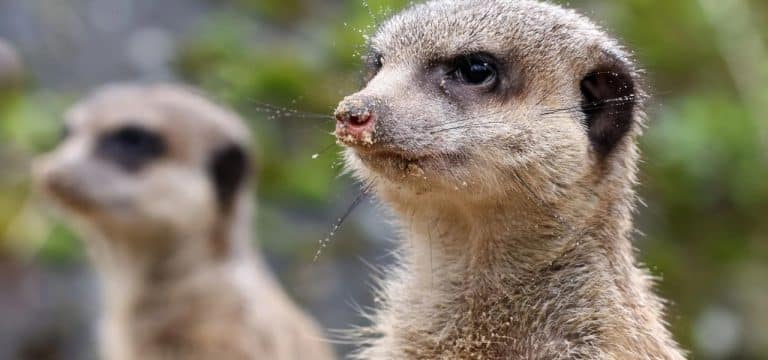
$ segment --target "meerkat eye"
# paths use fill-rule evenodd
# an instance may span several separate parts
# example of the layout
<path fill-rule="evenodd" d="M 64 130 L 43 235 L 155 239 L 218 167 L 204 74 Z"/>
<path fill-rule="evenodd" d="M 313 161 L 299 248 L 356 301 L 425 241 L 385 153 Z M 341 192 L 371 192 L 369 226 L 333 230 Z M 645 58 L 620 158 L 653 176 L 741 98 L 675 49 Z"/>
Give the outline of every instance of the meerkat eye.
<path fill-rule="evenodd" d="M 70 134 L 71 136 L 71 131 L 70 127 L 66 124 L 63 124 L 59 131 L 59 137 L 57 141 L 62 142 L 69 138 Z"/>
<path fill-rule="evenodd" d="M 496 67 L 490 59 L 486 56 L 476 54 L 465 56 L 459 58 L 456 67 L 455 74 L 459 80 L 469 85 L 488 85 L 495 81 L 497 77 L 497 72 Z"/>
<path fill-rule="evenodd" d="M 99 156 L 113 162 L 126 169 L 132 171 L 138 170 L 142 166 L 150 161 L 163 155 L 166 147 L 164 140 L 159 135 L 137 126 L 127 126 L 106 135 L 100 139 L 97 145 L 96 151 Z"/>
<path fill-rule="evenodd" d="M 370 68 L 377 71 L 383 67 L 383 64 L 384 58 L 382 54 L 377 52 L 375 52 L 366 56 L 366 60 Z"/>
<path fill-rule="evenodd" d="M 365 56 L 366 70 L 363 79 L 363 83 L 366 84 L 376 76 L 383 66 L 384 58 L 382 54 L 374 51 Z"/>

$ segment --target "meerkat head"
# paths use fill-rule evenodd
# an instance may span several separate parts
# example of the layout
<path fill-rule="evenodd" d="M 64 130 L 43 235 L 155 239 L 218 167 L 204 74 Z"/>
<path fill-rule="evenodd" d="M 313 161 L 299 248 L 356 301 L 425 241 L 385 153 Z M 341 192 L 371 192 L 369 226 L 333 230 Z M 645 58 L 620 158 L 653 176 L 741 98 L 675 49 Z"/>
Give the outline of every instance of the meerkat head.
<path fill-rule="evenodd" d="M 119 85 L 102 89 L 75 106 L 65 115 L 65 137 L 55 150 L 39 159 L 34 166 L 34 174 L 42 190 L 78 222 L 112 240 L 159 242 L 163 240 L 213 231 L 236 210 L 238 196 L 243 190 L 249 167 L 248 152 L 248 130 L 236 115 L 224 110 L 188 89 L 167 85 Z"/>
<path fill-rule="evenodd" d="M 504 193 L 520 191 L 525 182 L 543 197 L 567 195 L 569 186 L 599 173 L 633 172 L 625 158 L 634 156 L 634 137 L 639 131 L 641 88 L 633 63 L 615 42 L 583 16 L 556 6 L 529 0 L 437 0 L 414 6 L 386 22 L 370 40 L 364 88 L 341 102 L 336 111 L 338 140 L 348 148 L 345 154 L 348 164 L 358 176 L 386 189 L 400 192 L 444 194 L 460 192 L 465 197 L 493 198 Z M 599 175 L 590 186 L 599 186 Z"/>

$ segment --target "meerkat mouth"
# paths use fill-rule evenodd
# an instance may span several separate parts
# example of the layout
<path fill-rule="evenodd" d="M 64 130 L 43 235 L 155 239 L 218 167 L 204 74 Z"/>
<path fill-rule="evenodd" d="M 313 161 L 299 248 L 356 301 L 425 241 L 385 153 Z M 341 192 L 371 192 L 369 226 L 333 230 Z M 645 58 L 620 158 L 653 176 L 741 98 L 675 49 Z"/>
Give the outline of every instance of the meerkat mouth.
<path fill-rule="evenodd" d="M 419 154 L 395 149 L 361 150 L 355 149 L 357 154 L 362 157 L 376 159 L 389 159 L 409 161 L 417 161 L 428 157 L 431 155 L 425 154 Z"/>
<path fill-rule="evenodd" d="M 76 185 L 70 182 L 59 179 L 47 179 L 42 186 L 43 186 L 43 191 L 49 199 L 60 206 L 69 209 L 80 212 L 86 212 L 92 209 L 92 202 L 87 196 L 77 189 Z"/>
<path fill-rule="evenodd" d="M 396 170 L 407 173 L 414 173 L 414 169 L 419 169 L 418 173 L 422 173 L 426 170 L 432 170 L 437 171 L 462 164 L 467 161 L 467 156 L 460 153 L 442 153 L 411 151 L 390 148 L 382 149 L 373 149 L 367 148 L 363 149 L 353 148 L 355 155 L 370 167 L 375 169 Z"/>
<path fill-rule="evenodd" d="M 392 147 L 380 148 L 360 148 L 354 147 L 353 149 L 360 158 L 364 160 L 386 160 L 410 162 L 426 162 L 448 156 L 442 154 L 429 152 L 411 151 Z"/>

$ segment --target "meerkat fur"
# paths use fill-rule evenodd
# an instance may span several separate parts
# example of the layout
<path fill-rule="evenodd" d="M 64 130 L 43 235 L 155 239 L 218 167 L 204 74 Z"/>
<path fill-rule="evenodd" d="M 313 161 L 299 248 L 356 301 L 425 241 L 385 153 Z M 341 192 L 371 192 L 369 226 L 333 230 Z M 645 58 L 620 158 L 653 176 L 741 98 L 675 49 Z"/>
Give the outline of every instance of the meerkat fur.
<path fill-rule="evenodd" d="M 653 278 L 637 262 L 632 242 L 638 155 L 637 139 L 642 131 L 646 96 L 643 76 L 626 50 L 585 17 L 555 5 L 528 0 L 437 0 L 415 5 L 385 22 L 370 40 L 364 88 L 343 100 L 337 110 L 337 137 L 347 148 L 344 154 L 348 168 L 397 217 L 401 234 L 399 265 L 387 271 L 376 295 L 377 305 L 370 316 L 372 325 L 358 332 L 364 342 L 357 359 L 684 359 L 684 354 L 673 339 L 664 320 L 664 302 L 653 291 Z"/>

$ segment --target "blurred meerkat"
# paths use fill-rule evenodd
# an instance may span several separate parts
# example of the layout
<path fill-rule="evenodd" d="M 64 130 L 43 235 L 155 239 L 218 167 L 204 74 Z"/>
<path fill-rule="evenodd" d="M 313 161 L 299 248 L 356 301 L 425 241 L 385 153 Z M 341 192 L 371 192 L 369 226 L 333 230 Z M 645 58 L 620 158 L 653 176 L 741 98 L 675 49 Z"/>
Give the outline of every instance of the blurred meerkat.
<path fill-rule="evenodd" d="M 24 65 L 15 48 L 9 43 L 0 38 L 0 91 L 15 90 L 22 84 L 24 75 Z"/>
<path fill-rule="evenodd" d="M 636 262 L 631 239 L 638 154 L 636 139 L 642 130 L 644 94 L 641 75 L 627 52 L 587 18 L 557 6 L 530 0 L 439 0 L 413 6 L 385 23 L 371 39 L 365 88 L 343 100 L 337 110 L 337 138 L 348 147 L 344 156 L 351 171 L 400 216 L 404 238 L 399 266 L 391 270 L 381 286 L 371 328 L 363 332 L 369 339 L 357 357 L 365 359 L 680 359 L 684 356 L 663 321 L 663 301 L 652 292 L 653 279 Z"/>
<path fill-rule="evenodd" d="M 300 311 L 278 285 L 259 254 L 251 246 L 252 200 L 247 186 L 249 175 L 249 131 L 238 117 L 185 88 L 168 85 L 121 85 L 104 88 L 72 108 L 66 116 L 66 137 L 56 150 L 36 162 L 35 175 L 44 192 L 63 208 L 85 238 L 90 257 L 101 278 L 104 306 L 101 327 L 103 358 L 113 360 L 154 359 L 330 359 L 334 356 L 315 323 Z"/>

